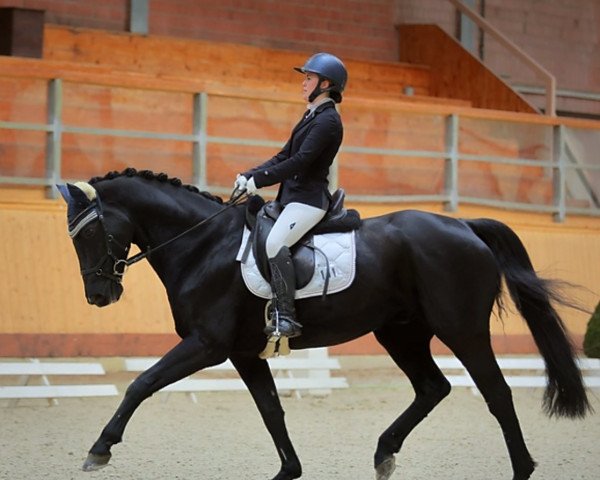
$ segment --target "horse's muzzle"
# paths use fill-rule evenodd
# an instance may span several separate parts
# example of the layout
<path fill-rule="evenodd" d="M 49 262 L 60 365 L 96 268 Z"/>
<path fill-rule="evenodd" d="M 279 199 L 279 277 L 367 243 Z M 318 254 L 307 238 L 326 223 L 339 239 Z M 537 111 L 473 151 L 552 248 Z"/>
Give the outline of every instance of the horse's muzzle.
<path fill-rule="evenodd" d="M 120 298 L 123 291 L 123 287 L 119 284 L 111 282 L 104 292 L 89 292 L 88 290 L 86 297 L 88 304 L 97 306 L 98 307 L 103 307 L 111 304 L 117 302 Z"/>
<path fill-rule="evenodd" d="M 87 300 L 88 304 L 93 305 L 100 307 L 104 307 L 114 302 L 108 297 L 104 295 L 98 294 L 94 294 L 89 296 L 88 295 Z"/>

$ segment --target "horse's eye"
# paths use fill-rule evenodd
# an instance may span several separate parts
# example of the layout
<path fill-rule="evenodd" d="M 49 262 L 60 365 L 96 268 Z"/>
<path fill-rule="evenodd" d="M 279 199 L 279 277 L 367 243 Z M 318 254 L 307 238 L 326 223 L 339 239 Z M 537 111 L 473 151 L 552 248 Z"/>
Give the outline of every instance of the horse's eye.
<path fill-rule="evenodd" d="M 95 234 L 97 229 L 96 225 L 89 225 L 82 230 L 81 234 L 84 238 L 88 239 L 93 237 Z"/>

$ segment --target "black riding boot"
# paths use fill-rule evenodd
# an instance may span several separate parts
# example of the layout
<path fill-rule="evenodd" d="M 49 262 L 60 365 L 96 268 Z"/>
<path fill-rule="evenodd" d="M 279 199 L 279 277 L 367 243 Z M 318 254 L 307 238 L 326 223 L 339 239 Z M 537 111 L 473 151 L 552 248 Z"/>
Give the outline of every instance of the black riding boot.
<path fill-rule="evenodd" d="M 292 337 L 300 336 L 302 325 L 297 322 L 294 303 L 295 295 L 295 272 L 290 251 L 288 247 L 282 247 L 275 257 L 269 260 L 269 264 L 271 273 L 271 287 L 274 294 L 271 319 L 270 324 L 266 326 L 264 332 L 268 335 L 272 335 L 278 331 L 281 336 Z"/>

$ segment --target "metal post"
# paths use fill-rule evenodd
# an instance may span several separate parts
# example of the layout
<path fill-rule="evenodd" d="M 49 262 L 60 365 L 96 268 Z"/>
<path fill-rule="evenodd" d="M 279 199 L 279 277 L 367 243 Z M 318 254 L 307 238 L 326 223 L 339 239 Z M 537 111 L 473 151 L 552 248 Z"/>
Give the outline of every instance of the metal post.
<path fill-rule="evenodd" d="M 563 125 L 555 125 L 553 128 L 553 145 L 552 152 L 553 174 L 553 202 L 556 210 L 553 216 L 555 222 L 564 222 L 566 215 L 566 194 L 565 161 L 565 134 Z"/>
<path fill-rule="evenodd" d="M 339 162 L 338 157 L 340 156 L 336 154 L 330 168 L 328 177 L 329 185 L 329 189 L 332 193 L 339 188 Z"/>
<path fill-rule="evenodd" d="M 206 170 L 207 160 L 206 148 L 207 140 L 207 118 L 208 96 L 205 92 L 194 94 L 193 101 L 193 135 L 195 139 L 193 143 L 193 155 L 192 178 L 193 184 L 197 186 L 200 190 L 206 190 L 207 182 Z"/>
<path fill-rule="evenodd" d="M 149 33 L 148 23 L 149 11 L 148 0 L 130 0 L 129 25 L 129 31 L 133 33 L 143 34 L 145 35 Z"/>
<path fill-rule="evenodd" d="M 460 15 L 460 42 L 462 46 L 474 55 L 476 55 L 475 44 L 475 24 L 466 15 L 461 12 Z M 476 9 L 475 0 L 465 0 L 465 4 L 471 8 Z"/>
<path fill-rule="evenodd" d="M 456 211 L 458 207 L 458 142 L 459 120 L 457 114 L 451 114 L 446 119 L 446 126 L 445 143 L 446 147 L 445 174 L 445 194 L 447 197 L 444 207 L 446 211 Z"/>
<path fill-rule="evenodd" d="M 329 188 L 330 192 L 336 191 L 339 187 L 339 151 L 334 158 L 334 159 L 329 170 L 328 176 Z M 341 116 L 343 112 L 341 104 L 337 104 L 336 107 Z"/>
<path fill-rule="evenodd" d="M 62 131 L 63 127 L 62 122 L 62 79 L 51 79 L 48 84 L 47 118 L 49 130 L 46 135 L 46 168 L 47 190 L 46 194 L 48 198 L 58 198 L 58 191 L 55 185 L 61 181 L 61 151 Z"/>
<path fill-rule="evenodd" d="M 546 79 L 546 103 L 545 111 L 546 115 L 552 116 L 556 116 L 556 80 L 554 76 L 550 76 L 550 77 Z"/>

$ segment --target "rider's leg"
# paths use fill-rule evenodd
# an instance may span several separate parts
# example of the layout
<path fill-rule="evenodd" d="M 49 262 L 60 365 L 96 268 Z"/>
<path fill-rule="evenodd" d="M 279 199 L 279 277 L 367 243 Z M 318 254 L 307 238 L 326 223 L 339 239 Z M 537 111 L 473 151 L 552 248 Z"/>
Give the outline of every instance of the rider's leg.
<path fill-rule="evenodd" d="M 283 210 L 273 227 L 266 241 L 266 251 L 271 272 L 271 287 L 276 300 L 277 322 L 266 327 L 265 332 L 269 335 L 278 330 L 281 335 L 291 337 L 301 335 L 301 326 L 296 320 L 294 303 L 295 291 L 295 272 L 289 249 L 325 216 L 326 211 L 315 207 L 299 203 L 290 203 Z"/>

